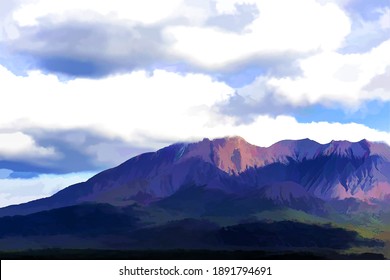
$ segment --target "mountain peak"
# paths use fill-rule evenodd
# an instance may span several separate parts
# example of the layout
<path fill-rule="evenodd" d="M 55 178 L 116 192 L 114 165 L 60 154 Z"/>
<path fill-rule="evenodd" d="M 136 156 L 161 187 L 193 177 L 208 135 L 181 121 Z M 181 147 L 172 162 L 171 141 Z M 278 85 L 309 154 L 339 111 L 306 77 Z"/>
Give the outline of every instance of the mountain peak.
<path fill-rule="evenodd" d="M 390 148 L 387 144 L 380 142 L 372 142 L 365 139 L 363 139 L 357 142 L 354 142 L 342 140 L 334 140 L 329 143 L 324 145 L 324 155 L 335 154 L 342 156 L 360 158 L 376 155 L 388 160 L 390 160 Z"/>
<path fill-rule="evenodd" d="M 205 138 L 200 142 L 187 144 L 180 157 L 180 161 L 184 161 L 190 158 L 200 158 L 204 161 L 212 164 L 216 166 L 220 169 L 228 173 L 239 173 L 249 167 L 260 163 L 258 160 L 261 148 L 248 143 L 244 138 L 237 136 L 227 137 L 214 139 L 212 140 Z"/>
<path fill-rule="evenodd" d="M 208 138 L 203 138 L 201 141 L 193 143 L 193 144 L 205 142 L 206 143 L 212 142 L 215 143 L 239 143 L 241 142 L 250 144 L 242 137 L 240 136 L 226 136 L 224 137 L 216 138 L 212 139 Z"/>
<path fill-rule="evenodd" d="M 239 136 L 228 136 L 221 139 L 225 139 L 227 141 L 231 141 L 238 142 L 242 141 L 247 143 L 247 142 L 243 137 Z"/>
<path fill-rule="evenodd" d="M 230 174 L 242 172 L 251 167 L 260 167 L 275 162 L 282 162 L 286 163 L 289 159 L 300 161 L 304 159 L 312 159 L 320 155 L 325 156 L 336 155 L 344 157 L 364 158 L 373 155 L 379 155 L 384 158 L 390 159 L 390 150 L 388 146 L 382 143 L 370 142 L 365 139 L 358 142 L 353 142 L 342 140 L 334 140 L 326 144 L 321 144 L 308 138 L 297 140 L 282 140 L 266 148 L 253 145 L 249 143 L 243 138 L 239 136 L 230 136 L 226 137 L 213 139 L 205 138 L 199 142 L 184 144 L 180 150 L 178 158 L 183 161 L 189 158 L 200 158 L 204 161 L 214 165 L 220 169 Z"/>

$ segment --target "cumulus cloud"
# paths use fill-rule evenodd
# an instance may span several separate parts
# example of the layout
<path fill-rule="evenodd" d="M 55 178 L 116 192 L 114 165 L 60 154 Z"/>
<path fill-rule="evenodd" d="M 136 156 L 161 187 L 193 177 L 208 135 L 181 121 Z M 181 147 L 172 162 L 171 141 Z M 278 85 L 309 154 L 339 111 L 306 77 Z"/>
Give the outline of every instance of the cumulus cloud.
<path fill-rule="evenodd" d="M 0 66 L 0 76 L 3 81 L 2 86 L 8 90 L 3 93 L 8 105 L 0 111 L 0 127 L 11 129 L 24 129 L 33 128 L 65 130 L 70 129 L 83 129 L 100 132 L 107 137 L 119 137 L 133 142 L 137 146 L 144 146 L 144 131 L 152 131 L 161 138 L 169 139 L 171 135 L 177 135 L 179 131 L 184 134 L 193 130 L 192 126 L 207 125 L 213 115 L 217 113 L 213 111 L 213 106 L 217 103 L 226 101 L 233 92 L 232 88 L 203 74 L 190 74 L 182 75 L 161 70 L 151 72 L 139 71 L 128 74 L 112 76 L 100 80 L 84 79 L 77 79 L 66 82 L 60 82 L 56 76 L 43 74 L 39 72 L 30 72 L 27 77 L 16 76 Z"/>
<path fill-rule="evenodd" d="M 173 142 L 198 140 L 204 137 L 222 137 L 228 135 L 241 135 L 256 144 L 267 145 L 274 141 L 285 139 L 308 137 L 318 141 L 326 139 L 338 139 L 355 140 L 359 138 L 366 138 L 370 140 L 390 142 L 387 134 L 369 128 L 363 125 L 351 124 L 330 124 L 324 123 L 298 124 L 293 117 L 270 117 L 266 115 L 255 115 L 252 122 L 239 123 L 236 117 L 227 115 L 220 111 L 220 106 L 228 103 L 234 94 L 234 89 L 203 74 L 180 74 L 159 70 L 151 72 L 140 71 L 113 76 L 98 80 L 81 78 L 65 82 L 59 80 L 56 76 L 33 72 L 25 77 L 16 76 L 5 69 L 0 69 L 0 76 L 8 89 L 4 94 L 8 104 L 0 113 L 0 128 L 12 130 L 28 131 L 42 147 L 55 147 L 61 151 L 69 151 L 69 146 L 83 151 L 74 158 L 85 156 L 98 162 L 104 162 L 109 157 L 115 158 L 113 151 L 127 150 L 131 147 L 135 148 L 134 152 L 159 148 Z M 23 147 L 13 153 L 23 155 L 26 140 L 22 137 L 11 140 L 14 147 Z M 93 135 L 101 135 L 96 139 L 85 140 L 87 136 L 79 131 L 86 131 Z M 122 157 L 131 155 L 124 152 Z M 4 155 L 7 149 L 0 150 Z M 50 130 L 54 136 L 50 139 Z"/>
<path fill-rule="evenodd" d="M 160 27 L 138 25 L 126 22 L 111 22 L 104 18 L 97 18 L 97 21 L 85 21 L 81 19 L 57 23 L 49 21 L 42 22 L 39 26 L 24 28 L 21 37 L 12 41 L 8 42 L 14 52 L 34 57 L 37 62 L 37 67 L 50 72 L 66 74 L 70 76 L 83 76 L 96 77 L 108 75 L 112 72 L 119 72 L 130 71 L 142 68 L 151 68 L 164 62 L 169 63 L 171 59 L 166 52 L 166 43 L 161 33 Z"/>
<path fill-rule="evenodd" d="M 199 140 L 204 137 L 215 138 L 234 135 L 241 136 L 251 143 L 260 146 L 269 146 L 276 142 L 287 139 L 295 140 L 309 138 L 320 143 L 327 143 L 333 140 L 346 140 L 356 142 L 365 139 L 377 142 L 384 142 L 390 145 L 390 132 L 382 131 L 370 128 L 364 125 L 355 123 L 348 123 L 344 124 L 336 122 L 316 122 L 300 123 L 293 117 L 285 115 L 280 115 L 276 117 L 272 117 L 265 115 L 259 115 L 251 122 L 238 124 L 234 118 L 225 118 L 223 124 L 221 121 L 216 124 L 199 128 L 191 134 L 189 134 L 187 139 L 192 140 Z"/>
<path fill-rule="evenodd" d="M 94 175 L 94 173 L 73 173 L 61 175 L 53 174 L 42 174 L 37 177 L 28 179 L 0 178 L 0 207 L 4 207 L 9 205 L 18 204 L 49 196 L 72 184 L 85 181 Z"/>
<path fill-rule="evenodd" d="M 278 95 L 286 99 L 293 104 L 302 105 L 318 103 L 323 103 L 327 104 L 336 102 L 352 110 L 356 110 L 364 101 L 375 100 L 390 101 L 390 92 L 385 90 L 371 91 L 367 91 L 366 86 L 370 84 L 372 80 L 381 75 L 385 74 L 386 70 L 390 65 L 390 57 L 386 54 L 390 52 L 390 40 L 384 42 L 369 52 L 362 54 L 353 54 L 345 55 L 334 52 L 324 52 L 301 60 L 300 64 L 303 74 L 301 77 L 293 78 L 288 77 L 282 78 L 271 78 L 267 81 L 267 85 Z"/>
<path fill-rule="evenodd" d="M 384 142 L 390 145 L 390 132 L 386 132 L 373 129 L 361 124 L 353 123 L 342 124 L 336 122 L 332 123 L 326 122 L 320 122 L 298 123 L 294 117 L 280 115 L 274 118 L 263 116 L 257 117 L 254 122 L 250 124 L 237 126 L 235 129 L 238 133 L 250 142 L 262 146 L 268 146 L 278 141 L 286 139 L 291 139 L 296 140 L 305 138 L 309 138 L 320 143 L 327 143 L 333 140 L 347 140 L 355 142 L 364 139 L 379 142 Z"/>
<path fill-rule="evenodd" d="M 49 159 L 57 156 L 55 150 L 51 147 L 46 147 L 38 146 L 35 141 L 32 137 L 21 132 L 1 133 L 0 131 L 0 159 L 18 158 L 22 158 L 26 159 L 31 158 L 37 159 L 44 158 Z"/>
<path fill-rule="evenodd" d="M 278 76 L 267 73 L 259 75 L 250 83 L 236 89 L 235 95 L 228 103 L 221 107 L 222 112 L 234 116 L 238 116 L 243 120 L 251 120 L 255 115 L 264 114 L 275 116 L 282 114 L 294 114 L 303 108 L 317 105 L 344 111 L 345 115 L 350 115 L 365 110 L 365 105 L 369 102 L 380 102 L 384 104 L 390 102 L 390 60 L 386 54 L 390 51 L 390 40 L 387 40 L 369 51 L 364 53 L 345 54 L 334 51 L 318 53 L 298 60 L 297 66 L 300 74 L 296 75 Z"/>
<path fill-rule="evenodd" d="M 75 76 L 103 76 L 113 72 L 128 71 L 140 69 L 183 65 L 197 71 L 232 71 L 257 60 L 259 67 L 266 61 L 284 61 L 286 69 L 292 54 L 301 56 L 321 50 L 334 50 L 340 47 L 350 31 L 350 21 L 346 13 L 334 3 L 318 3 L 314 0 L 282 1 L 251 0 L 243 1 L 173 0 L 162 3 L 147 0 L 141 3 L 119 0 L 109 4 L 105 1 L 57 1 L 39 0 L 22 6 L 11 14 L 19 35 L 8 38 L 7 44 L 14 52 L 35 57 L 39 68 L 52 72 L 69 74 Z"/>
<path fill-rule="evenodd" d="M 312 0 L 284 1 L 255 1 L 259 11 L 259 15 L 251 24 L 247 26 L 242 34 L 229 33 L 210 27 L 186 26 L 175 26 L 166 28 L 165 33 L 175 39 L 172 50 L 184 59 L 188 58 L 195 64 L 210 68 L 220 68 L 227 67 L 231 64 L 248 57 L 267 56 L 277 54 L 282 55 L 289 52 L 298 53 L 306 53 L 321 50 L 333 50 L 338 48 L 350 31 L 350 22 L 346 14 L 334 4 L 321 5 Z M 332 17 L 332 21 L 327 20 Z"/>
<path fill-rule="evenodd" d="M 46 172 L 65 173 L 92 170 L 99 170 L 112 167 L 117 165 L 136 155 L 153 150 L 146 142 L 141 148 L 130 140 L 117 137 L 108 136 L 101 133 L 97 133 L 88 129 L 72 129 L 60 130 L 55 128 L 49 129 L 36 128 L 26 130 L 35 139 L 37 143 L 44 146 L 49 145 L 61 153 L 61 157 L 53 159 L 46 159 L 46 163 L 50 168 L 39 172 Z M 21 164 L 21 158 L 17 162 Z M 40 162 L 33 161 L 36 164 Z"/>

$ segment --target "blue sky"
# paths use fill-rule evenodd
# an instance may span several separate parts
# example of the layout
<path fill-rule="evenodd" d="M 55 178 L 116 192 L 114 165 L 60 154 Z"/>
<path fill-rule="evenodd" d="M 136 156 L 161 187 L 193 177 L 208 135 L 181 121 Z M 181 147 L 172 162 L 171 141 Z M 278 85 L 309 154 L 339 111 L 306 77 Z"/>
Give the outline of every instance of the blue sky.
<path fill-rule="evenodd" d="M 324 143 L 334 140 L 358 141 L 362 139 L 390 143 L 390 17 L 390 2 L 386 0 L 272 0 L 168 0 L 164 1 L 88 0 L 9 0 L 0 2 L 0 90 L 2 100 L 0 114 L 0 206 L 21 202 L 48 195 L 72 183 L 87 179 L 96 172 L 114 166 L 139 153 L 154 150 L 178 141 L 196 141 L 205 137 L 213 138 L 239 134 L 255 145 L 268 146 L 279 140 L 308 138 Z"/>

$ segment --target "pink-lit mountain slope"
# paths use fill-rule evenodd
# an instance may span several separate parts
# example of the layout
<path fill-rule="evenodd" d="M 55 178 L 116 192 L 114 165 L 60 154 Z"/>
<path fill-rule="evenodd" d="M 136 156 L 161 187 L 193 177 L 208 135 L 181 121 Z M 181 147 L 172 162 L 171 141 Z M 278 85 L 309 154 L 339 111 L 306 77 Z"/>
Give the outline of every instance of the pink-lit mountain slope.
<path fill-rule="evenodd" d="M 244 171 L 249 167 L 262 167 L 271 163 L 280 162 L 285 163 L 292 159 L 298 161 L 313 159 L 320 156 L 330 156 L 334 155 L 342 157 L 361 158 L 377 155 L 388 161 L 390 160 L 390 147 L 383 143 L 375 143 L 364 140 L 355 143 L 346 141 L 333 141 L 327 144 L 322 145 L 314 141 L 308 139 L 298 140 L 286 140 L 278 142 L 267 148 L 257 146 L 250 144 L 240 137 L 228 137 L 214 140 L 205 139 L 200 142 L 188 144 L 183 144 L 177 157 L 181 161 L 194 157 L 201 158 L 203 161 L 211 163 L 220 169 L 228 173 L 238 173 Z"/>

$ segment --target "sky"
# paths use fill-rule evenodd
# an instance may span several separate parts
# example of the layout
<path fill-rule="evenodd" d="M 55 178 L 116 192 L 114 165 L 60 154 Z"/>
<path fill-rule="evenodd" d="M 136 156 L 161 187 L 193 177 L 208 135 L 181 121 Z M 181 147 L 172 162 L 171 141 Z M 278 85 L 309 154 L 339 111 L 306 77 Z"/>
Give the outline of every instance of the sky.
<path fill-rule="evenodd" d="M 309 138 L 321 143 L 337 140 L 357 141 L 365 139 L 390 143 L 390 0 L 173 0 L 155 1 L 149 0 L 0 0 L 0 207 L 47 196 L 71 184 L 85 180 L 100 171 L 115 166 L 140 153 L 157 150 L 172 143 L 238 135 L 255 145 L 268 146 L 280 140 Z"/>

